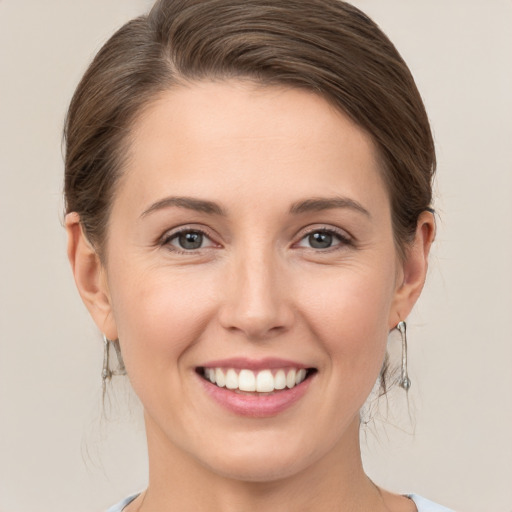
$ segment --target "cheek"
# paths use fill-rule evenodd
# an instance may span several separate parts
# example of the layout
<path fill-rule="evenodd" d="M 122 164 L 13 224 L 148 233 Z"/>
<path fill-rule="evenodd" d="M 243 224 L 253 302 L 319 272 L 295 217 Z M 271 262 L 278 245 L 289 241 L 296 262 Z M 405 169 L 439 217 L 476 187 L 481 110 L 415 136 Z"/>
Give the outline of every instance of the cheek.
<path fill-rule="evenodd" d="M 394 268 L 361 267 L 337 271 L 321 280 L 316 279 L 311 281 L 309 289 L 315 289 L 315 294 L 297 290 L 297 295 L 302 297 L 301 302 L 308 305 L 304 309 L 304 314 L 307 318 L 307 323 L 314 332 L 314 337 L 322 343 L 325 351 L 330 357 L 331 371 L 344 376 L 346 385 L 350 379 L 357 388 L 363 381 L 372 386 L 380 371 L 386 350 L 388 331 L 388 320 L 394 292 Z"/>
<path fill-rule="evenodd" d="M 114 314 L 126 367 L 135 388 L 140 373 L 146 378 L 164 373 L 168 375 L 177 375 L 175 368 L 183 354 L 199 339 L 212 315 L 214 301 L 212 297 L 214 286 L 206 276 L 191 277 L 189 273 L 180 274 L 164 268 L 143 270 L 125 267 L 124 271 L 112 277 L 112 299 L 114 307 Z M 150 368 L 150 372 L 145 371 Z"/>

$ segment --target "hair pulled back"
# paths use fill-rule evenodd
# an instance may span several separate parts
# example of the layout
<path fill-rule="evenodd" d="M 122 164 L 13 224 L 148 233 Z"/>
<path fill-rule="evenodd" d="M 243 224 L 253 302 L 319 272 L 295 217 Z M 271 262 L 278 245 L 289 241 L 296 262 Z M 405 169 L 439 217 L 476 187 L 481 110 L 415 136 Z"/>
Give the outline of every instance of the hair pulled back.
<path fill-rule="evenodd" d="M 379 151 L 383 174 L 390 195 L 395 242 L 401 256 L 414 235 L 419 214 L 430 207 L 432 196 L 432 180 L 435 167 L 434 143 L 425 109 L 409 69 L 393 45 L 374 22 L 351 4 L 337 0 L 164 0 L 159 0 L 148 15 L 131 20 L 115 33 L 98 53 L 82 79 L 71 101 L 65 125 L 65 188 L 66 212 L 78 212 L 84 232 L 101 256 L 107 231 L 110 208 L 129 148 L 129 134 L 135 120 L 145 107 L 161 93 L 179 84 L 203 80 L 248 79 L 264 85 L 282 85 L 304 89 L 318 93 L 369 133 Z"/>

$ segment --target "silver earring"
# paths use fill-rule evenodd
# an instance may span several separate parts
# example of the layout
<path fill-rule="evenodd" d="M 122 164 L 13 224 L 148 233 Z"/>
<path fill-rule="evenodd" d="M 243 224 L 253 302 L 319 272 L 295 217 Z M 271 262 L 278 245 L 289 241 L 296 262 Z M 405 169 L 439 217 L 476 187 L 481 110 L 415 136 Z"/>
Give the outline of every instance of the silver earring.
<path fill-rule="evenodd" d="M 120 349 L 119 340 L 110 340 L 103 334 L 104 346 L 104 354 L 102 374 L 102 378 L 104 385 L 108 379 L 109 380 L 115 375 L 125 375 L 126 371 L 124 363 Z M 117 369 L 113 370 L 110 367 L 110 347 L 111 343 L 115 350 L 118 362 L 118 366 Z"/>
<path fill-rule="evenodd" d="M 408 376 L 407 363 L 407 343 L 406 326 L 406 322 L 400 321 L 395 328 L 401 333 L 402 347 L 402 358 L 401 375 L 400 379 L 399 384 L 405 391 L 409 390 L 411 386 L 411 382 Z"/>

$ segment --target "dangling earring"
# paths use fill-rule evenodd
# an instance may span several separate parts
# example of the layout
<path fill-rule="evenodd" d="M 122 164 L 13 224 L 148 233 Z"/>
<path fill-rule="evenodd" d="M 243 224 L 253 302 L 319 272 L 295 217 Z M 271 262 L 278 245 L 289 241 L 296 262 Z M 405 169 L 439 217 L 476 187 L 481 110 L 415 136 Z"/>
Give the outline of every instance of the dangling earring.
<path fill-rule="evenodd" d="M 406 321 L 400 321 L 395 328 L 401 333 L 402 347 L 402 358 L 401 375 L 400 379 L 399 384 L 405 391 L 409 390 L 411 386 L 411 382 L 408 376 L 407 363 L 407 344 L 406 325 Z"/>
<path fill-rule="evenodd" d="M 126 371 L 124 363 L 120 349 L 119 340 L 110 340 L 103 334 L 104 346 L 104 354 L 102 374 L 102 378 L 104 385 L 108 379 L 109 380 L 115 375 L 126 375 Z M 115 350 L 118 362 L 118 368 L 114 370 L 110 370 L 110 344 L 112 344 Z"/>

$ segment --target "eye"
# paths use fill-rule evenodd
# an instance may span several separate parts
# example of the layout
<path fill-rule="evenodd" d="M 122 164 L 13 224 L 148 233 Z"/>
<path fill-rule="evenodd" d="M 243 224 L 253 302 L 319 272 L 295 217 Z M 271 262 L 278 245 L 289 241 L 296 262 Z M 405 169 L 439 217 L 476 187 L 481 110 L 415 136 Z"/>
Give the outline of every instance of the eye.
<path fill-rule="evenodd" d="M 316 232 L 311 234 L 307 238 L 309 244 L 314 248 L 319 249 L 323 249 L 331 247 L 333 243 L 334 237 L 331 233 L 323 232 Z"/>
<path fill-rule="evenodd" d="M 342 245 L 347 245 L 351 243 L 350 239 L 342 234 L 330 229 L 316 229 L 318 230 L 311 231 L 302 238 L 298 244 L 299 247 L 304 247 L 319 250 L 323 250 L 333 248 Z"/>
<path fill-rule="evenodd" d="M 172 234 L 166 237 L 163 241 L 163 245 L 171 246 L 172 249 L 179 251 L 192 251 L 209 247 L 214 247 L 215 245 L 209 237 L 203 231 L 187 229 Z"/>

